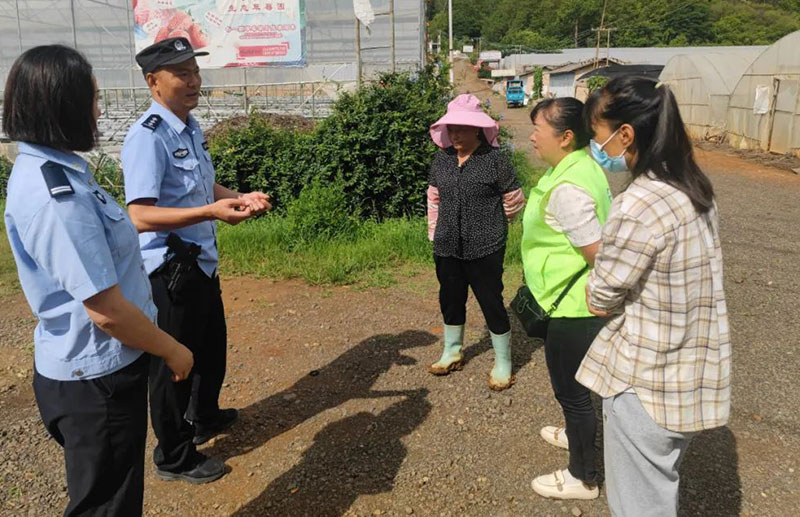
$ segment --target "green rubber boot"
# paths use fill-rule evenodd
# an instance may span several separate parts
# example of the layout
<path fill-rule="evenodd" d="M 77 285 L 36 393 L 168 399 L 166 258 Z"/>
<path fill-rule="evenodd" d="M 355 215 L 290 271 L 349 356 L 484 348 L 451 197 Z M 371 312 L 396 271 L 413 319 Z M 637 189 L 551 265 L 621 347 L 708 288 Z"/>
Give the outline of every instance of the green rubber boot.
<path fill-rule="evenodd" d="M 490 332 L 492 345 L 494 350 L 495 356 L 494 366 L 489 376 L 488 384 L 491 389 L 497 391 L 501 391 L 509 388 L 515 383 L 515 376 L 512 375 L 512 368 L 510 342 L 511 331 L 501 335 L 495 334 Z"/>
<path fill-rule="evenodd" d="M 463 357 L 461 350 L 463 344 L 464 330 L 464 325 L 444 325 L 444 349 L 441 358 L 435 363 L 429 366 L 429 372 L 435 375 L 446 375 L 455 370 L 461 370 L 463 366 Z"/>

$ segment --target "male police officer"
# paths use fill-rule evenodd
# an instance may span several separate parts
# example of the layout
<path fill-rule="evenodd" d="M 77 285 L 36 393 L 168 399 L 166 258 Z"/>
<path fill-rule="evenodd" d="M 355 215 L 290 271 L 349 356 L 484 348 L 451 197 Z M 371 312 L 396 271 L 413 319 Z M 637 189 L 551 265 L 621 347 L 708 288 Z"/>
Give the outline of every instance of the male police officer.
<path fill-rule="evenodd" d="M 179 479 L 195 483 L 211 482 L 224 474 L 223 462 L 198 453 L 195 448 L 234 423 L 239 413 L 234 409 L 219 409 L 218 398 L 225 374 L 226 356 L 226 327 L 217 271 L 216 220 L 235 224 L 271 208 L 268 196 L 258 192 L 243 195 L 216 184 L 214 170 L 203 134 L 196 119 L 189 114 L 198 104 L 201 82 L 195 56 L 208 54 L 194 51 L 186 38 L 169 38 L 148 47 L 135 56 L 153 96 L 152 105 L 132 127 L 126 137 L 122 151 L 126 198 L 130 216 L 139 231 L 141 248 L 157 307 L 159 326 L 188 347 L 194 353 L 195 365 L 191 378 L 183 383 L 171 383 L 169 370 L 161 359 L 152 358 L 150 374 L 150 398 L 152 423 L 158 442 L 154 455 L 158 477 L 167 480 Z"/>

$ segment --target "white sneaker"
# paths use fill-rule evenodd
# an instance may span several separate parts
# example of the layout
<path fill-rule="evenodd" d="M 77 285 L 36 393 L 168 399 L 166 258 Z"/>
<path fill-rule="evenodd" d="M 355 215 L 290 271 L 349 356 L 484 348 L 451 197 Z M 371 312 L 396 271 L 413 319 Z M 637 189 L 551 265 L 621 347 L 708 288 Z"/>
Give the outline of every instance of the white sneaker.
<path fill-rule="evenodd" d="M 559 470 L 550 474 L 540 476 L 532 480 L 531 485 L 532 489 L 538 494 L 546 498 L 559 499 L 592 500 L 599 497 L 599 490 L 597 485 L 589 485 L 580 480 L 574 478 L 570 475 L 571 480 L 566 480 L 563 472 Z"/>
<path fill-rule="evenodd" d="M 564 427 L 546 426 L 540 430 L 540 435 L 547 443 L 563 449 L 569 449 L 568 440 Z"/>

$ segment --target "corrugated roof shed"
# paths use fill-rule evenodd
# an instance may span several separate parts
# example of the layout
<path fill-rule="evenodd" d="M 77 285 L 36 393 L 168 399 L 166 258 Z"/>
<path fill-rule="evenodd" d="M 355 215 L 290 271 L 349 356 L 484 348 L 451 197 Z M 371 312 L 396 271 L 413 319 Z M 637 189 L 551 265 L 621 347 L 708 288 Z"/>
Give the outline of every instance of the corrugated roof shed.
<path fill-rule="evenodd" d="M 741 47 L 734 46 L 706 47 L 627 47 L 611 48 L 609 57 L 621 63 L 628 64 L 649 64 L 666 65 L 670 58 L 678 55 L 715 53 L 720 54 L 735 53 L 743 49 L 766 50 L 766 46 Z M 502 68 L 514 68 L 519 69 L 530 66 L 542 66 L 557 67 L 592 59 L 596 56 L 596 48 L 571 48 L 554 53 L 540 54 L 516 54 L 505 57 L 501 62 Z M 600 58 L 604 60 L 607 54 L 605 49 L 600 49 Z"/>

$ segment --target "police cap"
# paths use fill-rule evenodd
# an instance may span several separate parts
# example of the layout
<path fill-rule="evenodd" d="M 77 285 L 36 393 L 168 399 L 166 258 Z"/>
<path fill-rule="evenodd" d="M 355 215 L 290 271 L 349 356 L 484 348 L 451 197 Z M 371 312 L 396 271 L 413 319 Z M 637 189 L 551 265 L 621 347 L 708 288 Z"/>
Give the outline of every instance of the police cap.
<path fill-rule="evenodd" d="M 150 45 L 137 54 L 135 58 L 142 70 L 144 74 L 150 73 L 163 66 L 181 63 L 190 59 L 196 56 L 204 56 L 210 54 L 207 52 L 195 52 L 188 39 L 181 37 L 176 38 L 169 38 Z"/>

